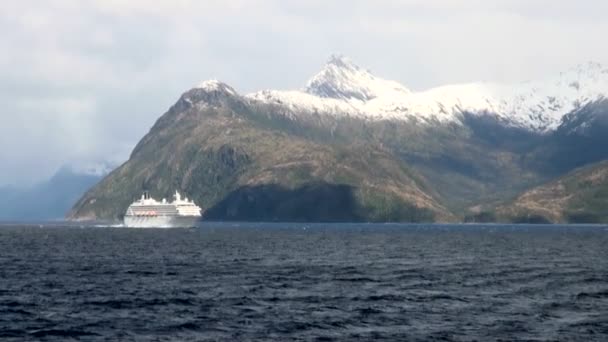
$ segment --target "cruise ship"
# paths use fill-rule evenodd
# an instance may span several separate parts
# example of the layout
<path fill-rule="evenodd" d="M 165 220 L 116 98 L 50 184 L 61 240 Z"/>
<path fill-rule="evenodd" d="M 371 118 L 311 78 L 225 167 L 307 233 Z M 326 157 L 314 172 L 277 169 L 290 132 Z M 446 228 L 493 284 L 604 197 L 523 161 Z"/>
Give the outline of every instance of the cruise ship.
<path fill-rule="evenodd" d="M 124 224 L 126 227 L 149 228 L 185 228 L 194 227 L 201 218 L 201 208 L 186 197 L 184 199 L 176 190 L 173 202 L 169 202 L 165 199 L 158 201 L 153 198 L 146 192 L 136 201 L 129 206 L 124 217 Z"/>

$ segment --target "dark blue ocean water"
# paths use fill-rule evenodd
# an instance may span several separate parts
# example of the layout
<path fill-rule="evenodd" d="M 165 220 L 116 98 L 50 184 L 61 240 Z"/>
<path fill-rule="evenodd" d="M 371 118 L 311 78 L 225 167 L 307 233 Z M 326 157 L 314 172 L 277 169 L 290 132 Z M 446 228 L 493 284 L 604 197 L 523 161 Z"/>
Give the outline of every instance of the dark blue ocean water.
<path fill-rule="evenodd" d="M 0 341 L 248 341 L 252 340 L 273 341 L 365 341 L 379 339 L 402 341 L 608 341 L 608 228 L 599 226 L 453 226 L 245 224 L 206 224 L 197 229 L 137 229 L 95 227 L 35 226 L 0 224 Z"/>

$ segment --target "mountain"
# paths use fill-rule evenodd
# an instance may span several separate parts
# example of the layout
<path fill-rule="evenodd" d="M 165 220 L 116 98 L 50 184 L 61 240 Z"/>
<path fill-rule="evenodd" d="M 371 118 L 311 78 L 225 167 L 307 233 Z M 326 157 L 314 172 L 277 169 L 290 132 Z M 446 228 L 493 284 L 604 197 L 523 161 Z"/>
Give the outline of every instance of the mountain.
<path fill-rule="evenodd" d="M 389 119 L 415 121 L 429 124 L 444 123 L 453 123 L 462 124 L 462 114 L 489 115 L 509 126 L 518 127 L 537 132 L 547 132 L 555 130 L 561 122 L 562 117 L 588 103 L 593 102 L 606 95 L 608 87 L 608 69 L 597 63 L 584 64 L 545 80 L 525 82 L 518 84 L 475 83 L 448 85 L 419 92 L 413 92 L 396 82 L 382 79 L 359 67 L 346 57 L 332 56 L 321 72 L 314 76 L 303 91 L 281 91 L 267 90 L 251 94 L 246 97 L 264 102 L 284 105 L 293 111 L 307 115 L 311 112 L 363 118 L 371 120 L 384 120 Z"/>
<path fill-rule="evenodd" d="M 91 187 L 105 176 L 108 166 L 104 164 L 92 164 L 75 167 L 71 166 L 65 166 L 59 169 L 50 179 L 28 188 L 8 187 L 0 187 L 0 197 L 2 201 L 0 205 L 0 220 L 5 221 L 59 220 L 63 219 L 75 202 Z"/>
<path fill-rule="evenodd" d="M 382 79 L 341 56 L 332 56 L 322 70 L 311 78 L 302 90 L 282 91 L 268 90 L 242 95 L 228 85 L 216 80 L 206 81 L 184 93 L 139 142 L 127 162 L 86 193 L 69 213 L 72 219 L 119 219 L 130 202 L 146 189 L 158 197 L 168 197 L 176 188 L 186 193 L 205 209 L 207 219 L 329 221 L 457 221 L 484 210 L 491 210 L 504 201 L 581 166 L 607 157 L 598 143 L 605 137 L 604 121 L 608 72 L 598 64 L 583 65 L 548 80 L 509 85 L 479 83 L 445 86 L 417 93 L 396 82 Z M 563 156 L 560 150 L 581 155 L 576 160 Z"/>
<path fill-rule="evenodd" d="M 392 95 L 397 96 L 405 96 L 411 93 L 408 89 L 396 82 L 377 78 L 368 71 L 361 68 L 345 57 L 333 55 L 329 60 L 321 72 L 320 72 L 308 81 L 305 90 L 308 94 L 322 98 L 336 99 L 348 101 L 367 101 Z"/>
<path fill-rule="evenodd" d="M 451 216 L 422 177 L 402 163 L 398 162 L 383 148 L 367 144 L 322 143 L 313 138 L 289 134 L 288 130 L 279 128 L 279 120 L 268 121 L 273 108 L 252 106 L 247 99 L 239 95 L 230 87 L 218 81 L 208 81 L 185 93 L 172 108 L 160 118 L 135 148 L 128 162 L 116 169 L 78 201 L 70 214 L 70 218 L 79 219 L 121 218 L 126 207 L 144 190 L 149 190 L 156 197 L 168 197 L 176 188 L 185 193 L 205 209 L 207 219 L 327 221 L 375 221 L 398 220 L 419 221 L 450 220 Z"/>
<path fill-rule="evenodd" d="M 497 216 L 503 221 L 553 223 L 604 223 L 608 222 L 608 169 L 608 161 L 604 161 L 581 168 L 557 179 L 527 191 L 519 196 L 513 202 L 497 207 Z"/>
<path fill-rule="evenodd" d="M 599 100 L 582 105 L 578 110 L 569 113 L 563 117 L 560 126 L 546 139 L 544 144 L 539 146 L 532 154 L 539 163 L 551 166 L 547 170 L 551 175 L 556 176 L 578 167 L 608 159 L 608 150 L 604 147 L 608 145 L 608 99 L 603 98 Z"/>

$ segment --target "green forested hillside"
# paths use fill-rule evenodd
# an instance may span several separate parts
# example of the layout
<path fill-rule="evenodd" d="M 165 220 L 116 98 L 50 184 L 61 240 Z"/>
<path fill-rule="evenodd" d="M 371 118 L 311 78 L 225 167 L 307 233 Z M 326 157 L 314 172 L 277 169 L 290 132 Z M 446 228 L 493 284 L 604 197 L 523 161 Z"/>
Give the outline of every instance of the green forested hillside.
<path fill-rule="evenodd" d="M 519 222 L 584 223 L 608 223 L 608 162 L 605 161 L 578 169 L 568 174 L 550 182 L 527 191 L 518 197 L 512 202 L 499 207 L 497 212 L 501 220 Z"/>
<path fill-rule="evenodd" d="M 441 199 L 424 178 L 379 145 L 352 141 L 321 141 L 317 137 L 294 134 L 284 127 L 268 125 L 263 120 L 265 113 L 257 113 L 238 98 L 225 94 L 203 94 L 206 98 L 202 105 L 187 105 L 198 94 L 189 94 L 188 101 L 183 98 L 162 117 L 134 150 L 129 161 L 117 169 L 82 197 L 69 215 L 74 219 L 120 219 L 126 207 L 144 190 L 149 190 L 154 197 L 168 197 L 178 188 L 206 209 L 206 218 L 214 219 L 305 220 L 332 221 L 451 221 L 455 218 L 442 204 Z"/>

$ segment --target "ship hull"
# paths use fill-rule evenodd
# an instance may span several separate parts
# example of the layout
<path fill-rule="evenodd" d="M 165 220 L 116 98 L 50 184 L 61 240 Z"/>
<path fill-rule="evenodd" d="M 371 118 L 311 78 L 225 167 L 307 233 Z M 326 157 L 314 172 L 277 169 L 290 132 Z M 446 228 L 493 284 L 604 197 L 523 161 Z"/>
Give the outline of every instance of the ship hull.
<path fill-rule="evenodd" d="M 131 228 L 190 228 L 195 227 L 197 222 L 200 220 L 200 216 L 124 216 L 124 226 Z"/>

